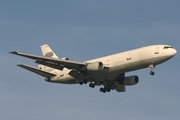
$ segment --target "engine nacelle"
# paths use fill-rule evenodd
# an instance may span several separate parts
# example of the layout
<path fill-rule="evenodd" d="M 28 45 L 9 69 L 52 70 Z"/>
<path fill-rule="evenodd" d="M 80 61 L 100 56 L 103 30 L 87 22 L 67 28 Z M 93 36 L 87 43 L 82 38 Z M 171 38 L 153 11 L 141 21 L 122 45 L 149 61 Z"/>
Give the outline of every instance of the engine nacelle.
<path fill-rule="evenodd" d="M 127 76 L 129 77 L 125 77 L 123 80 L 123 84 L 126 85 L 134 85 L 138 83 L 139 81 L 139 80 L 138 76 Z"/>
<path fill-rule="evenodd" d="M 84 69 L 86 69 L 88 71 L 97 71 L 105 69 L 104 68 L 104 66 L 102 62 L 95 62 L 91 63 L 88 63 Z"/>

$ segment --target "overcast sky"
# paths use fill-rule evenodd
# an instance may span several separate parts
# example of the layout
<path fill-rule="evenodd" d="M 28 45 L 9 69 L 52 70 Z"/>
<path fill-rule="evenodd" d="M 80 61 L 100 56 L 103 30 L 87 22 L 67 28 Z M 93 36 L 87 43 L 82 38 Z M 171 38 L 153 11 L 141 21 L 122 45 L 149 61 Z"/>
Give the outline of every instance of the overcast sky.
<path fill-rule="evenodd" d="M 0 0 L 0 71 L 1 75 L 0 84 L 0 119 L 3 120 L 68 120 L 90 120 L 95 119 L 110 120 L 114 119 L 137 120 L 141 119 L 152 120 L 176 120 L 180 119 L 180 87 L 179 66 L 180 57 L 179 53 L 172 59 L 156 67 L 155 71 L 157 75 L 153 76 L 149 75 L 149 68 L 128 73 L 125 75 L 138 75 L 140 79 L 139 84 L 127 88 L 125 93 L 119 93 L 115 91 L 104 94 L 99 92 L 99 86 L 93 89 L 86 85 L 69 85 L 49 83 L 45 82 L 42 77 L 30 72 L 16 66 L 16 64 L 23 63 L 34 66 L 37 66 L 34 61 L 7 53 L 15 50 L 32 54 L 41 55 L 40 45 L 47 44 L 54 50 L 59 57 L 68 57 L 73 60 L 79 61 L 83 61 L 132 49 L 153 44 L 167 44 L 171 45 L 178 51 L 180 51 L 180 6 L 180 0 L 165 0 L 161 1 L 153 0 L 149 1 L 145 0 L 133 0 L 129 1 L 121 0 L 70 0 L 15 0 Z"/>

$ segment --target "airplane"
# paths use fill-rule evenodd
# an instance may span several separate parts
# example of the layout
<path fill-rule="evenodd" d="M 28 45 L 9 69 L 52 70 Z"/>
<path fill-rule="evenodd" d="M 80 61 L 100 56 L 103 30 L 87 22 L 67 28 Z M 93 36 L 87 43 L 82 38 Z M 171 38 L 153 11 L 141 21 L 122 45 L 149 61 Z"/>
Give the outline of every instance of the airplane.
<path fill-rule="evenodd" d="M 156 66 L 168 60 L 176 55 L 177 51 L 172 46 L 168 45 L 153 45 L 140 48 L 111 55 L 95 59 L 82 62 L 75 61 L 68 58 L 59 58 L 47 44 L 43 44 L 41 48 L 43 56 L 39 56 L 30 54 L 23 53 L 15 51 L 9 53 L 17 55 L 35 60 L 35 63 L 39 64 L 37 68 L 28 65 L 22 64 L 18 64 L 18 66 L 35 73 L 44 77 L 44 80 L 48 82 L 66 84 L 81 84 L 79 85 L 85 84 L 89 82 L 89 87 L 93 88 L 96 86 L 104 86 L 100 88 L 100 92 L 106 93 L 112 90 L 116 90 L 118 92 L 124 92 L 126 91 L 125 87 L 134 85 L 139 82 L 139 77 L 136 75 L 129 76 L 125 76 L 125 73 L 128 72 L 150 67 L 150 74 L 153 75 L 156 73 L 153 70 Z"/>

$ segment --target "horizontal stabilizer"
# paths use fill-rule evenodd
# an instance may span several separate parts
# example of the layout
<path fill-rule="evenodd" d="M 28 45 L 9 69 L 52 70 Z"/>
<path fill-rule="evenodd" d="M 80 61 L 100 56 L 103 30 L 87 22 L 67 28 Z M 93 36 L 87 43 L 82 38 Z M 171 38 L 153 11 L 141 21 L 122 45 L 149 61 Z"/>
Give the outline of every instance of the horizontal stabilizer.
<path fill-rule="evenodd" d="M 16 65 L 30 71 L 40 75 L 44 77 L 50 77 L 57 76 L 55 74 L 51 73 L 48 72 L 37 68 L 32 67 L 27 65 L 22 64 L 18 64 L 20 65 Z"/>

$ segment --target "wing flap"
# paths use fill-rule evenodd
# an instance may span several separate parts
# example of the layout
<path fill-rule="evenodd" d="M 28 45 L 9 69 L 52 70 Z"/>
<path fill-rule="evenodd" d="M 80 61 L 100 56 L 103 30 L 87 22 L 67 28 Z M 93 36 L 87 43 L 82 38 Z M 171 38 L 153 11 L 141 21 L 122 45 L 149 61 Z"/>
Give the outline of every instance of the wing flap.
<path fill-rule="evenodd" d="M 44 77 L 50 77 L 57 76 L 55 74 L 51 73 L 48 72 L 43 70 L 32 67 L 27 65 L 22 64 L 18 64 L 20 65 L 16 65 L 18 66 L 25 69 L 40 75 Z"/>

